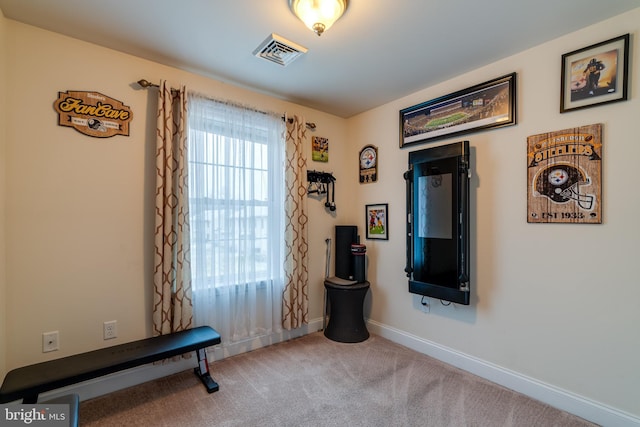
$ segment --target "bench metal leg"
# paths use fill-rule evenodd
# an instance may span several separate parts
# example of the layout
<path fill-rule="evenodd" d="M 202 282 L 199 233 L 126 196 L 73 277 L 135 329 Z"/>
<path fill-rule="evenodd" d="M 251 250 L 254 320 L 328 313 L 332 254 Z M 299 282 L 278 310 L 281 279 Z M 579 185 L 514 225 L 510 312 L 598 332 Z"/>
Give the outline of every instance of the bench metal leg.
<path fill-rule="evenodd" d="M 206 355 L 206 350 L 203 348 L 196 351 L 198 359 L 198 367 L 194 368 L 194 373 L 198 376 L 207 389 L 208 393 L 212 393 L 218 391 L 219 387 L 218 383 L 214 381 L 212 377 L 210 376 L 208 363 Z"/>
<path fill-rule="evenodd" d="M 68 427 L 79 427 L 79 410 L 80 400 L 78 394 L 70 394 L 42 402 L 39 403 L 46 404 L 64 404 L 69 406 L 69 412 Z"/>

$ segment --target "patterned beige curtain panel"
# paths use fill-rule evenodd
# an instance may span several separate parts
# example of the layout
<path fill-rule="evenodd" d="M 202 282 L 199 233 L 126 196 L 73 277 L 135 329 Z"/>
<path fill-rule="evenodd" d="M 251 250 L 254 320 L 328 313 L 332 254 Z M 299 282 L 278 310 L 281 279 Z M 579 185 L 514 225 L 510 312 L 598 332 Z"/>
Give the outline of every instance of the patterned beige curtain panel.
<path fill-rule="evenodd" d="M 153 309 L 153 335 L 160 335 L 187 329 L 193 327 L 191 277 L 189 253 L 189 218 L 186 140 L 186 90 L 184 86 L 179 90 L 173 92 L 165 81 L 161 81 L 159 88 L 157 126 L 156 161 L 155 227 L 154 280 Z"/>
<path fill-rule="evenodd" d="M 285 288 L 283 294 L 283 328 L 289 330 L 297 328 L 308 323 L 308 223 L 305 173 L 306 165 L 306 160 L 304 156 L 304 143 L 306 139 L 306 125 L 303 117 L 294 116 L 293 121 L 287 120 L 286 125 L 286 181 L 285 210 L 286 220 L 285 239 Z"/>

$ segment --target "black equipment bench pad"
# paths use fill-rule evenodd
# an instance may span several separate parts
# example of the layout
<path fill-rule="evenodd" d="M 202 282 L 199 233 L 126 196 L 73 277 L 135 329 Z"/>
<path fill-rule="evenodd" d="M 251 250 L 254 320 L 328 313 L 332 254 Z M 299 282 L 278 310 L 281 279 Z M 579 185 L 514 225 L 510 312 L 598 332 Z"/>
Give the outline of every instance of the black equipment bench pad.
<path fill-rule="evenodd" d="M 25 403 L 36 403 L 38 394 L 98 377 L 183 354 L 192 351 L 196 351 L 199 363 L 194 370 L 210 393 L 219 390 L 218 384 L 210 377 L 204 348 L 216 345 L 221 342 L 219 333 L 209 326 L 203 326 L 187 330 L 140 340 L 23 367 L 8 372 L 0 389 L 0 403 L 5 403 L 20 399 Z"/>

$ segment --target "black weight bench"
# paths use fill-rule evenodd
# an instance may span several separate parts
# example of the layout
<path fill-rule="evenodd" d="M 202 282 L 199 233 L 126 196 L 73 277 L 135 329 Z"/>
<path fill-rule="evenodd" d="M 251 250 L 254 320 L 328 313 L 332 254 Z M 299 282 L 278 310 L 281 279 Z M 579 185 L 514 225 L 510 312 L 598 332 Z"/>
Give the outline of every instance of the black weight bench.
<path fill-rule="evenodd" d="M 203 383 L 209 393 L 217 391 L 220 386 L 210 377 L 205 348 L 219 344 L 221 340 L 219 333 L 209 326 L 203 326 L 184 331 L 153 337 L 75 355 L 14 369 L 8 372 L 0 389 L 0 404 L 22 399 L 24 403 L 36 403 L 40 393 L 70 385 L 109 374 L 183 354 L 192 351 L 196 351 L 199 365 L 193 370 Z"/>

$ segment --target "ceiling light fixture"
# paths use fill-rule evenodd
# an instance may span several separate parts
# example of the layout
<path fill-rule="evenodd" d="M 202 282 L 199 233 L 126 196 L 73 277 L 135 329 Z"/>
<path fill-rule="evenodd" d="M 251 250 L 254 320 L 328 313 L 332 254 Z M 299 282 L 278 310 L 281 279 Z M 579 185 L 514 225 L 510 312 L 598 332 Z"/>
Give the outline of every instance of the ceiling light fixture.
<path fill-rule="evenodd" d="M 343 14 L 347 7 L 348 0 L 289 0 L 289 6 L 292 11 L 305 25 L 319 36 L 333 25 Z"/>

